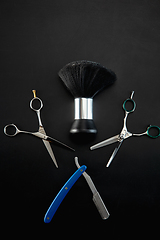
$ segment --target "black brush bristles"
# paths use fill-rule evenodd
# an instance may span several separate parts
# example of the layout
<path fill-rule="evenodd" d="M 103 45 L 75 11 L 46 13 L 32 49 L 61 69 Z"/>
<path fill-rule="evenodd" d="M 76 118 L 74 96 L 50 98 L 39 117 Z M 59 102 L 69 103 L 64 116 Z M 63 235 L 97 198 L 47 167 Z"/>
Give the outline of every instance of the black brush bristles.
<path fill-rule="evenodd" d="M 106 87 L 112 84 L 116 81 L 116 76 L 114 72 L 104 67 L 98 63 L 84 60 L 80 61 L 78 61 L 72 62 L 68 64 L 61 69 L 58 74 L 59 76 L 62 80 L 65 85 L 74 97 L 75 98 L 82 97 L 89 98 L 93 98 L 95 95 Z"/>
<path fill-rule="evenodd" d="M 93 97 L 105 88 L 112 84 L 116 81 L 116 74 L 112 71 L 106 68 L 98 63 L 85 60 L 80 61 L 75 61 L 68 64 L 61 69 L 58 74 L 61 79 L 67 88 L 73 96 L 75 100 L 75 119 L 73 123 L 71 128 L 70 133 L 83 136 L 82 140 L 86 139 L 86 135 L 94 136 L 97 132 L 96 128 L 93 121 Z M 85 138 L 83 137 L 85 133 Z"/>

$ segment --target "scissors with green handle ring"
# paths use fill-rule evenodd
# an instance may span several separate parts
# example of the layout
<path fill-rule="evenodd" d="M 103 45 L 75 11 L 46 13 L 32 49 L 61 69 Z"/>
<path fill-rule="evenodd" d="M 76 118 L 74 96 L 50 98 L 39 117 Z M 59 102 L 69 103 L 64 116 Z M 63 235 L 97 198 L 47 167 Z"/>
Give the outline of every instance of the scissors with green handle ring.
<path fill-rule="evenodd" d="M 11 136 L 15 136 L 20 133 L 25 133 L 33 135 L 41 139 L 46 147 L 56 167 L 58 168 L 58 166 L 54 155 L 52 149 L 50 145 L 50 143 L 56 143 L 71 150 L 75 151 L 75 150 L 63 143 L 57 140 L 46 135 L 46 133 L 42 124 L 41 118 L 40 115 L 40 110 L 42 109 L 43 105 L 43 103 L 41 99 L 36 96 L 36 90 L 33 90 L 34 97 L 30 102 L 30 108 L 36 112 L 37 114 L 39 124 L 39 128 L 38 132 L 33 132 L 23 131 L 19 130 L 17 126 L 14 124 L 9 124 L 4 127 L 4 133 L 8 136 L 13 137 Z M 36 107 L 34 107 L 35 101 L 38 101 L 40 106 Z M 14 133 L 13 131 L 14 129 Z"/>
<path fill-rule="evenodd" d="M 160 136 L 160 129 L 159 127 L 154 125 L 150 125 L 145 132 L 139 134 L 135 134 L 130 132 L 127 130 L 126 121 L 129 113 L 131 113 L 135 111 L 136 105 L 135 101 L 131 98 L 133 98 L 134 91 L 132 91 L 131 94 L 130 98 L 126 99 L 123 104 L 123 108 L 125 112 L 125 114 L 123 126 L 121 133 L 115 136 L 103 141 L 92 146 L 89 148 L 92 150 L 102 147 L 106 146 L 113 143 L 118 142 L 118 144 L 114 151 L 113 152 L 106 166 L 107 167 L 109 167 L 110 164 L 116 155 L 124 139 L 126 139 L 132 136 L 138 136 L 147 135 L 152 138 L 156 138 Z M 127 103 L 131 103 L 132 105 L 133 106 L 129 109 L 128 110 Z M 155 135 L 151 133 L 151 129 L 152 130 L 155 129 L 157 133 Z"/>
<path fill-rule="evenodd" d="M 160 128 L 158 126 L 154 125 L 150 125 L 147 129 L 146 133 L 142 134 L 142 135 L 146 134 L 150 137 L 152 138 L 156 138 L 160 136 Z M 155 135 L 151 135 L 150 130 L 154 128 L 158 130 L 157 132 L 159 132 Z"/>

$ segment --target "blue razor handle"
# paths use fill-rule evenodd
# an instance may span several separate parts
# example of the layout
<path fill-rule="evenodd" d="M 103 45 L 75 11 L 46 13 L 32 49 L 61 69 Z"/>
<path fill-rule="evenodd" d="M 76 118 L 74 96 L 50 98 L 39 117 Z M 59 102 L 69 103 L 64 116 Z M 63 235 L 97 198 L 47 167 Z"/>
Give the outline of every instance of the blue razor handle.
<path fill-rule="evenodd" d="M 49 223 L 52 219 L 59 206 L 67 194 L 74 184 L 87 168 L 84 164 L 83 166 L 80 167 L 69 179 L 64 185 L 59 192 L 51 204 L 47 211 L 45 215 L 44 220 L 45 223 Z"/>

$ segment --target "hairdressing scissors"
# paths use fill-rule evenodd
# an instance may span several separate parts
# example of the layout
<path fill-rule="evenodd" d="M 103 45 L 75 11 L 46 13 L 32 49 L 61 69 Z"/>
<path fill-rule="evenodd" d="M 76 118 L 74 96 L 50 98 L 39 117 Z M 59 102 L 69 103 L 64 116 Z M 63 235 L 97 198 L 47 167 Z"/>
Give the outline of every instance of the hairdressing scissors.
<path fill-rule="evenodd" d="M 89 148 L 92 150 L 108 145 L 113 143 L 118 142 L 118 144 L 114 151 L 113 152 L 106 166 L 107 167 L 109 167 L 110 164 L 116 155 L 124 140 L 132 136 L 138 136 L 147 135 L 152 138 L 156 138 L 160 136 L 160 128 L 157 126 L 153 125 L 149 125 L 145 132 L 143 133 L 138 134 L 132 133 L 127 130 L 126 122 L 127 120 L 128 114 L 134 112 L 136 107 L 136 103 L 135 102 L 132 98 L 133 98 L 134 91 L 132 91 L 131 94 L 130 98 L 126 99 L 123 104 L 123 108 L 125 112 L 125 114 L 123 126 L 121 133 L 115 136 L 103 141 L 92 146 Z M 126 104 L 130 102 L 132 104 L 132 108 L 128 110 Z M 152 129 L 155 129 L 156 131 L 156 135 L 153 135 L 150 130 Z"/>
<path fill-rule="evenodd" d="M 58 168 L 58 166 L 54 155 L 52 149 L 50 145 L 50 143 L 56 143 L 60 145 L 73 151 L 75 151 L 74 149 L 57 140 L 46 135 L 46 133 L 42 124 L 41 118 L 40 115 L 40 110 L 42 109 L 43 105 L 43 103 L 41 99 L 36 96 L 36 90 L 32 90 L 34 95 L 34 97 L 30 102 L 30 108 L 36 112 L 37 114 L 39 124 L 39 128 L 38 132 L 31 132 L 23 131 L 19 130 L 15 124 L 9 124 L 4 127 L 4 133 L 8 136 L 13 137 L 11 136 L 15 136 L 20 133 L 25 133 L 33 135 L 41 139 L 43 139 L 42 140 L 48 151 L 56 167 Z M 40 106 L 39 108 L 35 108 L 33 105 L 33 102 L 36 100 L 38 100 L 40 104 Z M 9 128 L 14 128 L 14 134 L 12 131 L 12 134 L 9 130 Z"/>

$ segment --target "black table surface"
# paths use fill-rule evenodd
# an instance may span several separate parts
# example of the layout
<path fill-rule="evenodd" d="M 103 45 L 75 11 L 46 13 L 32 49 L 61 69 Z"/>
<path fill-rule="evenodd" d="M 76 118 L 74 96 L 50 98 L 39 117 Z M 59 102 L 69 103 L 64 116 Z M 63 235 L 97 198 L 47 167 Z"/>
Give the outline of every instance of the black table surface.
<path fill-rule="evenodd" d="M 157 222 L 160 212 L 160 147 L 160 138 L 152 139 L 146 136 L 132 137 L 124 141 L 118 153 L 109 168 L 105 167 L 116 145 L 116 143 L 94 151 L 90 151 L 89 147 L 94 144 L 117 134 L 121 131 L 123 123 L 124 113 L 122 106 L 123 101 L 130 96 L 130 91 L 135 90 L 134 98 L 136 105 L 136 111 L 129 115 L 127 121 L 128 130 L 133 133 L 143 133 L 150 124 L 160 126 L 160 116 L 159 109 L 160 97 L 159 93 L 160 85 L 160 70 L 159 66 L 160 58 L 160 1 L 156 0 L 134 0 L 129 1 L 107 0 L 78 0 L 18 1 L 0 1 L 0 56 L 1 62 L 0 79 L 1 83 L 0 92 L 0 106 L 1 110 L 0 125 L 1 129 L 0 154 L 1 200 L 1 217 L 4 225 L 10 227 L 15 224 L 13 234 L 21 234 L 19 230 L 24 228 L 24 235 L 31 232 L 32 227 L 38 226 L 38 233 L 45 232 L 47 237 L 59 234 L 75 235 L 75 229 L 81 237 L 86 233 L 95 233 L 102 237 L 111 234 L 116 237 L 117 233 L 127 239 L 128 229 L 130 229 L 130 234 L 136 233 L 139 237 L 145 234 L 157 234 Z M 99 93 L 94 99 L 94 121 L 98 131 L 96 138 L 90 141 L 77 143 L 70 138 L 69 131 L 74 118 L 74 100 L 71 94 L 66 90 L 58 76 L 58 71 L 66 64 L 76 60 L 88 60 L 98 62 L 115 72 L 117 76 L 117 80 L 115 84 Z M 50 223 L 46 225 L 43 221 L 44 215 L 53 199 L 67 180 L 77 169 L 74 162 L 74 156 L 79 156 L 79 163 L 87 165 L 87 172 L 91 177 L 97 188 L 110 213 L 109 219 L 102 220 L 92 200 L 92 194 L 83 176 L 77 181 L 64 200 Z M 2 130 L 6 124 L 13 123 L 23 130 L 35 132 L 38 128 L 38 122 L 36 114 L 29 108 L 29 102 L 33 98 L 32 89 L 37 89 L 37 96 L 41 98 L 44 104 L 41 114 L 42 121 L 47 134 L 73 147 L 76 151 L 72 152 L 53 145 L 52 148 L 60 168 L 56 169 L 42 141 L 27 134 L 20 134 L 12 138 L 5 135 Z"/>

